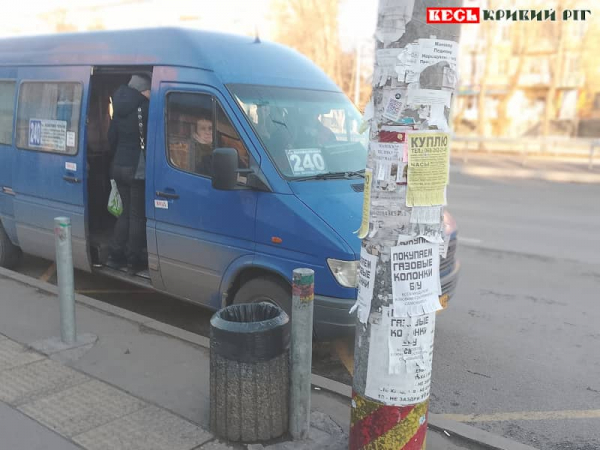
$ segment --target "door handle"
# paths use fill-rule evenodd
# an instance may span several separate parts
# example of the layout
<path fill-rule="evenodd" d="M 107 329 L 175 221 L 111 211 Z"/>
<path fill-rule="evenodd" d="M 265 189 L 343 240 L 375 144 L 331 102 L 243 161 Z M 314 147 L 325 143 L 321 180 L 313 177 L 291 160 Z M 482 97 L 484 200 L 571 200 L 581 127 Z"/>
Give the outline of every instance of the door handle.
<path fill-rule="evenodd" d="M 70 183 L 79 183 L 82 181 L 79 178 L 66 175 L 64 175 L 63 178 L 66 181 Z"/>
<path fill-rule="evenodd" d="M 156 194 L 157 196 L 169 199 L 179 199 L 179 195 L 175 193 L 164 192 L 160 191 L 156 191 Z"/>

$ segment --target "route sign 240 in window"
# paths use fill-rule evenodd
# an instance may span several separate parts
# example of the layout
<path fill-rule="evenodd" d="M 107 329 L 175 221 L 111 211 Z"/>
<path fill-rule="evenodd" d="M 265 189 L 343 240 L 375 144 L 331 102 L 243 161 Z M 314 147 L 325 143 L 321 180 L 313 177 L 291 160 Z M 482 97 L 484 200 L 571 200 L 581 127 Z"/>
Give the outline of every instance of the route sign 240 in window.
<path fill-rule="evenodd" d="M 286 150 L 286 154 L 294 175 L 297 176 L 310 176 L 327 172 L 326 164 L 320 149 L 316 148 L 307 148 L 305 149 L 292 149 Z"/>
<path fill-rule="evenodd" d="M 66 148 L 67 122 L 58 120 L 29 119 L 29 137 L 28 141 L 29 147 L 36 148 L 43 150 L 64 152 Z"/>

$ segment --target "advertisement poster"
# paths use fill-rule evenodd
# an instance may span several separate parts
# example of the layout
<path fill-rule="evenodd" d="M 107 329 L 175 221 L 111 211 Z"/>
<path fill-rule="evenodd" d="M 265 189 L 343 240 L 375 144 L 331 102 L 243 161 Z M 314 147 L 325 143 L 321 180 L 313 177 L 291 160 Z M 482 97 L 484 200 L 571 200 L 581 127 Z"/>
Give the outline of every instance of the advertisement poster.
<path fill-rule="evenodd" d="M 430 242 L 424 238 L 418 237 L 401 242 L 391 249 L 392 289 L 394 317 L 402 317 L 426 314 L 442 309 L 439 301 L 440 287 L 439 264 L 440 260 L 439 251 L 439 242 Z"/>
<path fill-rule="evenodd" d="M 365 172 L 364 186 L 363 201 L 363 205 L 362 218 L 361 225 L 358 231 L 358 237 L 363 240 L 368 234 L 369 230 L 370 216 L 370 201 L 373 173 L 371 169 L 366 169 Z"/>
<path fill-rule="evenodd" d="M 445 192 L 449 177 L 449 135 L 445 133 L 415 133 L 408 136 L 408 189 L 406 198 L 408 207 L 419 206 L 445 205 Z"/>
<path fill-rule="evenodd" d="M 377 400 L 387 405 L 402 406 L 423 402 L 429 398 L 431 378 L 433 337 L 435 314 L 424 316 L 399 320 L 391 315 L 390 307 L 384 307 L 382 313 L 373 313 L 369 319 L 371 330 L 365 396 Z"/>
<path fill-rule="evenodd" d="M 358 317 L 361 323 L 367 323 L 371 307 L 377 262 L 377 256 L 367 252 L 365 248 L 361 249 L 358 273 L 358 290 L 357 301 L 355 305 L 350 311 L 351 313 L 357 310 Z"/>

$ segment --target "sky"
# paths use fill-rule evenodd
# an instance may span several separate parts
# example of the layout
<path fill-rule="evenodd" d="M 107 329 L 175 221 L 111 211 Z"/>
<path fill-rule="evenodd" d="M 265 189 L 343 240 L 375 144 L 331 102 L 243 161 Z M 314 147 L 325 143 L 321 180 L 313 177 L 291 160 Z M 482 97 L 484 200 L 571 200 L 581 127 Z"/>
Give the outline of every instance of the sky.
<path fill-rule="evenodd" d="M 19 34 L 43 34 L 49 31 L 41 15 L 61 9 L 65 10 L 65 21 L 85 29 L 97 19 L 108 29 L 131 28 L 154 26 L 180 25 L 220 31 L 244 34 L 253 33 L 257 27 L 263 39 L 271 39 L 273 33 L 269 20 L 271 0 L 82 0 L 19 0 L 11 8 L 11 14 L 0 15 L 0 36 L 7 36 Z M 339 18 L 341 42 L 345 50 L 354 49 L 357 43 L 368 44 L 374 33 L 376 17 L 377 0 L 343 0 Z M 186 20 L 181 22 L 183 16 Z"/>

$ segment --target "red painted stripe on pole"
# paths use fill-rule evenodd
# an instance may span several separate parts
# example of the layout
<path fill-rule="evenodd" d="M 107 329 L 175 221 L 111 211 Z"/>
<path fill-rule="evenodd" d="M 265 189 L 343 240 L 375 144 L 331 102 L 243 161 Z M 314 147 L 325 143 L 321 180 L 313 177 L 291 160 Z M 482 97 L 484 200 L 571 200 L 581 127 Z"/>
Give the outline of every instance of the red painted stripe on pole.
<path fill-rule="evenodd" d="M 427 420 L 422 426 L 421 425 L 417 432 L 411 440 L 404 446 L 402 450 L 425 450 L 425 440 L 427 428 Z"/>
<path fill-rule="evenodd" d="M 415 406 L 408 406 L 404 407 L 381 405 L 377 410 L 352 426 L 350 433 L 350 450 L 361 449 L 361 448 L 383 435 L 393 428 L 411 413 Z"/>

